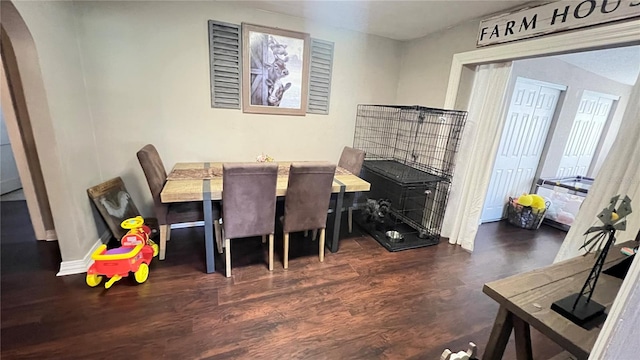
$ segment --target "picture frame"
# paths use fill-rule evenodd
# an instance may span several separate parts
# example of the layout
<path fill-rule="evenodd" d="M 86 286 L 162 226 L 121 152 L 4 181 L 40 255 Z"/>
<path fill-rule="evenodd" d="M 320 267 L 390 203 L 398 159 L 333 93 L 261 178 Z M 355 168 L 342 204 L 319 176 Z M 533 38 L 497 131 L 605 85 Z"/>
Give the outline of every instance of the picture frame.
<path fill-rule="evenodd" d="M 310 34 L 243 23 L 242 28 L 243 57 L 242 88 L 242 104 L 243 112 L 248 113 L 291 115 L 305 116 L 307 110 L 309 77 L 310 45 Z"/>
<path fill-rule="evenodd" d="M 121 228 L 121 222 L 127 219 L 140 215 L 140 214 L 124 184 L 123 180 L 119 177 L 117 177 L 87 189 L 88 196 L 90 197 L 100 214 L 103 218 L 112 234 L 116 239 L 120 239 L 128 230 Z"/>

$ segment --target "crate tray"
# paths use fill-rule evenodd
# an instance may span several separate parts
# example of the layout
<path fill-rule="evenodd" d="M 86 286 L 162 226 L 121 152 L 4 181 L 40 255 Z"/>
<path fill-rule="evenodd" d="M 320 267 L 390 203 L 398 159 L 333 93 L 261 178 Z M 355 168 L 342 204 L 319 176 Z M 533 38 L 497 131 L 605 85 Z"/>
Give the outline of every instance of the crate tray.
<path fill-rule="evenodd" d="M 373 238 L 389 251 L 393 252 L 412 249 L 429 246 L 436 245 L 440 242 L 440 236 L 428 235 L 427 237 L 423 238 L 418 237 L 418 232 L 407 224 L 401 223 L 395 224 L 393 229 L 401 233 L 404 237 L 403 241 L 399 242 L 391 242 L 385 235 L 386 230 L 376 229 L 375 225 L 371 223 L 366 223 L 354 214 L 354 221 Z"/>

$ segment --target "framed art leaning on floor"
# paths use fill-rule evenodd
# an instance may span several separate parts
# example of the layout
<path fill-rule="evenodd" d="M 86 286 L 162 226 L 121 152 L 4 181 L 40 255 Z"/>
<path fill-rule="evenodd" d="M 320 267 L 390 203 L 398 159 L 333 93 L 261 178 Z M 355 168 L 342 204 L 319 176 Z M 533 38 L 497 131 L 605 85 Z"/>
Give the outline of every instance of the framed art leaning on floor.
<path fill-rule="evenodd" d="M 87 189 L 88 194 L 113 235 L 116 239 L 120 239 L 128 231 L 121 227 L 122 221 L 140 215 L 140 214 L 125 186 L 123 180 L 119 177 L 117 177 Z"/>

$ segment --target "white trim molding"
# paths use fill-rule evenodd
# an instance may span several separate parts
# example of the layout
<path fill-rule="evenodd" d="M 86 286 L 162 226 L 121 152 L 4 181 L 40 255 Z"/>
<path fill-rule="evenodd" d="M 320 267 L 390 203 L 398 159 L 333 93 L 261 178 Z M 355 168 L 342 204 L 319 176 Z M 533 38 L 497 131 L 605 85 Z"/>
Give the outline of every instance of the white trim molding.
<path fill-rule="evenodd" d="M 91 255 L 99 246 L 108 242 L 111 237 L 110 231 L 106 230 L 92 246 L 82 259 L 69 261 L 62 261 L 60 265 L 60 269 L 56 276 L 62 276 L 85 273 L 93 262 Z M 170 228 L 174 229 L 187 228 L 201 226 L 205 226 L 203 221 L 198 222 L 172 224 Z"/>
<path fill-rule="evenodd" d="M 48 241 L 57 241 L 57 235 L 55 230 L 45 230 L 45 240 Z"/>
<path fill-rule="evenodd" d="M 620 96 L 603 93 L 589 90 L 583 90 L 583 95 L 589 95 L 604 98 L 609 99 L 615 101 L 619 101 L 620 97 Z"/>
<path fill-rule="evenodd" d="M 595 50 L 607 47 L 615 47 L 640 44 L 640 20 L 634 20 L 614 24 L 538 38 L 526 41 L 522 41 L 455 54 L 452 61 L 444 108 L 454 109 L 460 84 L 463 67 L 467 66 L 545 56 L 549 56 L 581 51 Z"/>
<path fill-rule="evenodd" d="M 637 309 L 640 298 L 640 257 L 636 256 L 627 274 L 615 300 L 612 305 L 605 322 L 591 352 L 589 359 L 629 359 L 637 357 L 639 348 L 637 338 L 640 333 L 638 325 L 640 321 L 640 313 Z"/>
<path fill-rule="evenodd" d="M 530 84 L 538 86 L 542 86 L 550 88 L 559 90 L 560 91 L 565 91 L 567 90 L 567 86 L 538 80 L 531 79 L 519 76 L 515 78 L 519 82 Z"/>
<path fill-rule="evenodd" d="M 96 241 L 82 259 L 78 260 L 66 261 L 62 261 L 60 265 L 60 269 L 56 276 L 62 276 L 85 273 L 92 264 L 94 262 L 91 258 L 92 253 L 101 245 L 106 243 L 111 237 L 111 234 L 109 230 L 106 230 Z"/>
<path fill-rule="evenodd" d="M 19 189 L 22 188 L 22 185 L 19 177 L 15 177 L 13 178 L 0 180 L 0 189 L 12 189 L 1 193 L 3 195 Z M 2 144 L 5 145 L 11 145 L 9 144 Z"/>

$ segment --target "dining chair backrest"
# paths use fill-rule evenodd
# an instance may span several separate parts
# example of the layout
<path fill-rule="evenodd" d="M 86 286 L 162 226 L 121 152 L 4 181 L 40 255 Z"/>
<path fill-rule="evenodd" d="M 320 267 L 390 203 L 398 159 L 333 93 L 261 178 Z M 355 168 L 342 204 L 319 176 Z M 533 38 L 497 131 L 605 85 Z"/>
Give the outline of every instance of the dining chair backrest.
<path fill-rule="evenodd" d="M 223 189 L 222 196 L 223 218 L 223 225 L 226 239 L 249 237 L 274 233 L 275 223 L 276 193 L 278 170 L 278 165 L 274 163 L 230 163 L 223 165 Z"/>
<path fill-rule="evenodd" d="M 353 174 L 359 176 L 363 165 L 366 153 L 364 151 L 345 146 L 339 159 L 338 166 L 347 170 Z"/>
<path fill-rule="evenodd" d="M 327 212 L 332 191 L 333 180 L 335 175 L 336 165 L 324 162 L 306 162 L 304 163 L 292 163 L 290 167 L 287 191 L 285 199 L 285 207 L 283 223 L 283 229 L 285 233 L 324 228 L 326 228 Z"/>
<path fill-rule="evenodd" d="M 154 204 L 154 211 L 160 225 L 166 224 L 166 218 L 168 209 L 168 205 L 161 202 L 160 195 L 167 178 L 167 174 L 164 165 L 156 148 L 152 144 L 147 144 L 142 149 L 137 152 L 137 157 L 145 175 L 149 187 L 151 192 Z"/>

